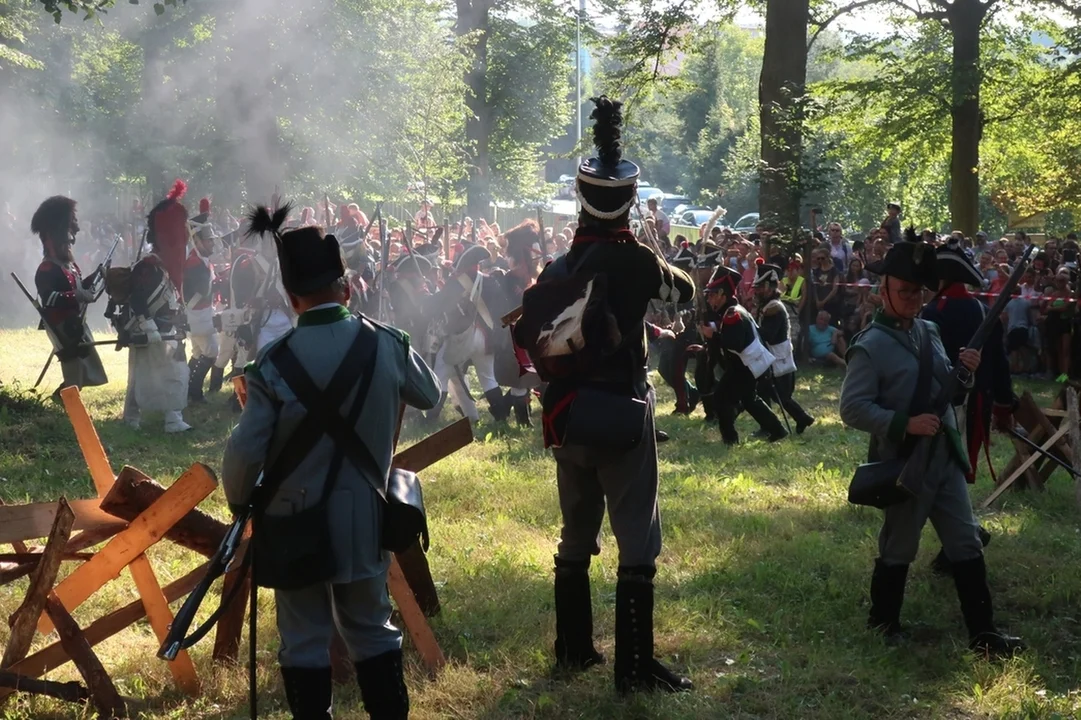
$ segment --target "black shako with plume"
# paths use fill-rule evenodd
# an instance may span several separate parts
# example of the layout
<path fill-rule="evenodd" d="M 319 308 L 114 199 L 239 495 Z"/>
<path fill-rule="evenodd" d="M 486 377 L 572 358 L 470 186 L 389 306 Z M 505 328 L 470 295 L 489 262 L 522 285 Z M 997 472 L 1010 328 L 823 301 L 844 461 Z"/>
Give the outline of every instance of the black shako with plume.
<path fill-rule="evenodd" d="M 584 212 L 598 220 L 611 221 L 625 217 L 637 198 L 637 181 L 640 172 L 638 166 L 622 158 L 621 129 L 623 120 L 621 111 L 622 103 L 603 95 L 592 99 L 595 106 L 590 118 L 594 120 L 593 139 L 598 155 L 585 160 L 578 169 L 576 191 Z"/>
<path fill-rule="evenodd" d="M 303 296 L 311 295 L 324 289 L 345 275 L 346 269 L 339 244 L 333 235 L 325 235 L 322 227 L 310 226 L 281 232 L 281 228 L 286 221 L 292 209 L 291 203 L 286 203 L 272 213 L 264 206 L 258 206 L 246 217 L 249 222 L 248 236 L 272 233 L 277 249 L 283 287 L 292 295 Z"/>

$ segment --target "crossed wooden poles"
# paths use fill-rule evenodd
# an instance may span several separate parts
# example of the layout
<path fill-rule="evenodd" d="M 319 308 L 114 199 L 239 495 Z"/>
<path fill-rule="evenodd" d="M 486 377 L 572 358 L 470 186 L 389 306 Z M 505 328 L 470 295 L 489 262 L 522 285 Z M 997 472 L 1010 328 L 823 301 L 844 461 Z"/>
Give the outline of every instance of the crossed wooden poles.
<path fill-rule="evenodd" d="M 163 641 L 174 618 L 168 605 L 190 592 L 206 572 L 206 563 L 162 588 L 145 551 L 164 538 L 207 557 L 213 555 L 228 526 L 196 508 L 218 486 L 211 469 L 197 462 L 166 489 L 133 468 L 126 467 L 116 476 L 77 389 L 69 388 L 60 393 L 97 492 L 96 499 L 0 506 L 0 544 L 11 543 L 14 553 L 0 555 L 0 584 L 30 574 L 30 583 L 24 601 L 10 619 L 11 633 L 0 664 L 0 703 L 17 690 L 78 702 L 89 700 L 104 718 L 125 717 L 126 705 L 91 647 L 147 617 L 159 643 Z M 393 559 L 388 579 L 389 589 L 408 632 L 430 675 L 436 673 L 446 662 L 426 618 L 438 612 L 439 604 L 424 555 L 418 547 Z M 473 441 L 469 422 L 462 419 L 394 456 L 394 466 L 419 472 Z M 225 575 L 222 599 L 236 583 L 244 584 L 218 623 L 213 654 L 215 661 L 236 662 L 250 586 L 235 568 Z M 69 614 L 127 569 L 135 583 L 139 599 L 80 628 Z M 188 654 L 182 651 L 168 667 L 179 690 L 194 697 L 201 691 L 197 672 Z M 87 684 L 52 682 L 38 678 L 71 660 Z M 34 633 L 58 631 L 59 641 L 29 655 Z M 338 670 L 352 669 L 339 639 L 334 654 Z M 55 582 L 62 561 L 84 562 L 60 582 Z M 48 537 L 43 548 L 30 548 L 23 541 Z M 95 554 L 81 552 L 105 542 Z"/>

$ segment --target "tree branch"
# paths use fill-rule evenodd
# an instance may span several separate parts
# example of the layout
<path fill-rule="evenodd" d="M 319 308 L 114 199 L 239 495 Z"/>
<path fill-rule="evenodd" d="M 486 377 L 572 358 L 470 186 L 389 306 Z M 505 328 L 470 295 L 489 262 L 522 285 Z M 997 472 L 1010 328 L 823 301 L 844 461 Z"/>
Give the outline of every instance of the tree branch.
<path fill-rule="evenodd" d="M 811 23 L 818 26 L 807 45 L 809 51 L 821 33 L 833 22 L 845 14 L 870 5 L 877 4 L 881 0 L 859 0 L 857 1 L 838 9 L 831 15 L 823 21 L 817 22 L 811 17 Z"/>
<path fill-rule="evenodd" d="M 948 16 L 945 10 L 931 12 L 922 10 L 917 7 L 913 7 L 900 0 L 887 0 L 887 1 L 904 9 L 917 18 L 923 20 L 947 20 Z"/>

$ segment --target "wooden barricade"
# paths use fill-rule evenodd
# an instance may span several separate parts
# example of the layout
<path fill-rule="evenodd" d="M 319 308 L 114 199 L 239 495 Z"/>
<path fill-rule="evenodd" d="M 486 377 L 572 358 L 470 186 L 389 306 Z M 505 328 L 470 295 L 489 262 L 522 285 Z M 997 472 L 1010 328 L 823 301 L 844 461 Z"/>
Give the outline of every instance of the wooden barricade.
<path fill-rule="evenodd" d="M 1064 464 L 1074 468 L 1081 468 L 1081 464 L 1075 456 L 1075 450 L 1081 450 L 1081 431 L 1078 427 L 1076 418 L 1077 390 L 1068 386 L 1059 395 L 1050 408 L 1040 408 L 1029 391 L 1025 391 L 1021 397 L 1014 415 L 1016 421 L 1026 432 L 1030 441 Z M 1015 437 L 1010 437 L 1016 452 L 999 477 L 996 488 L 981 504 L 981 508 L 987 508 L 1009 488 L 1017 490 L 1031 488 L 1041 491 L 1053 472 L 1061 466 Z M 1081 505 L 1081 477 L 1077 481 L 1078 501 Z M 1074 407 L 1074 419 L 1069 418 L 1071 403 Z"/>

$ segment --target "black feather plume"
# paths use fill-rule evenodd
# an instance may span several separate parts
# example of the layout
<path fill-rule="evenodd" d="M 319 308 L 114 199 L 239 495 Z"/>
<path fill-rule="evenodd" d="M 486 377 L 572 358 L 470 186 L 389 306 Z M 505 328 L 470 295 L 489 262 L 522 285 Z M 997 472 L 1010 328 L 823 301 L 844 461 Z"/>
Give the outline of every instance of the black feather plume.
<path fill-rule="evenodd" d="M 909 226 L 909 227 L 905 229 L 904 240 L 908 242 L 921 242 L 921 237 L 913 226 Z"/>
<path fill-rule="evenodd" d="M 614 166 L 619 164 L 622 159 L 621 133 L 622 117 L 622 103 L 603 95 L 591 99 L 595 106 L 590 118 L 594 120 L 593 133 L 593 140 L 597 150 L 597 156 L 605 166 Z"/>
<path fill-rule="evenodd" d="M 246 233 L 246 237 L 258 234 L 263 234 L 270 232 L 277 235 L 287 219 L 293 207 L 292 203 L 288 202 L 271 214 L 267 207 L 259 205 L 248 214 L 249 227 Z"/>

